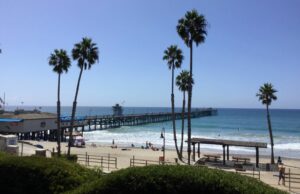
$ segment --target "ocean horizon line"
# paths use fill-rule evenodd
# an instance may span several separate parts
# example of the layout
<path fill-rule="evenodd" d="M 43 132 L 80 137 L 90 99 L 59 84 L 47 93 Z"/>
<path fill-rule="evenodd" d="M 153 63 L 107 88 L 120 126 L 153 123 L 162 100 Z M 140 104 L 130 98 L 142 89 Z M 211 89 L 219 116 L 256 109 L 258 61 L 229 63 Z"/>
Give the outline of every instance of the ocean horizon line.
<path fill-rule="evenodd" d="M 212 106 L 208 107 L 204 107 L 196 106 L 191 108 L 195 109 L 199 108 L 200 109 L 206 108 L 221 109 L 226 109 L 243 110 L 265 110 L 265 108 L 264 107 L 260 108 L 250 107 L 214 107 Z M 16 105 L 7 105 L 6 108 L 21 108 L 19 109 L 26 108 L 37 108 L 42 107 L 40 108 L 47 107 L 56 107 L 56 105 Z M 123 106 L 121 107 L 128 108 L 170 108 L 171 110 L 171 106 Z M 115 105 L 110 106 L 106 106 L 96 105 L 95 106 L 89 105 L 88 106 L 84 105 L 81 105 L 76 107 L 94 108 L 110 108 Z M 269 110 L 300 110 L 300 108 L 272 108 Z M 181 106 L 175 106 L 175 108 L 181 108 Z M 73 107 L 71 106 L 60 106 L 63 107 Z"/>

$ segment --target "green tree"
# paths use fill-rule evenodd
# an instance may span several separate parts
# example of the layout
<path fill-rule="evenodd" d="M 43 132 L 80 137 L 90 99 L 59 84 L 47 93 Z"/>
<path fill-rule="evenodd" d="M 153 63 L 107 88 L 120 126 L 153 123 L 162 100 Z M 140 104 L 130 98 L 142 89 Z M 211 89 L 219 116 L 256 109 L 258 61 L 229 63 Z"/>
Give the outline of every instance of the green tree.
<path fill-rule="evenodd" d="M 190 70 L 189 68 L 190 75 L 188 93 L 188 164 L 190 164 L 191 148 L 191 114 L 192 94 L 192 90 L 193 68 L 193 43 L 195 43 L 197 47 L 199 44 L 204 43 L 207 33 L 206 29 L 207 27 L 207 23 L 205 17 L 201 13 L 200 16 L 196 10 L 191 10 L 193 11 L 188 11 L 183 18 L 179 19 L 177 27 L 177 31 L 179 35 L 183 40 L 186 45 L 190 48 Z"/>
<path fill-rule="evenodd" d="M 171 93 L 171 97 L 172 115 L 173 129 L 173 133 L 176 151 L 179 159 L 181 160 L 182 159 L 182 155 L 179 152 L 177 143 L 177 139 L 175 121 L 175 116 L 174 93 L 174 72 L 175 68 L 180 68 L 184 57 L 183 57 L 181 49 L 177 48 L 177 46 L 175 45 L 171 45 L 171 46 L 167 48 L 164 52 L 163 60 L 167 61 L 167 64 L 169 68 L 172 72 L 172 76 Z"/>
<path fill-rule="evenodd" d="M 85 37 L 86 38 L 82 38 L 82 41 L 74 45 L 74 47 L 72 50 L 72 58 L 77 61 L 77 64 L 80 69 L 75 95 L 72 110 L 71 121 L 69 137 L 68 149 L 68 153 L 66 154 L 70 155 L 70 148 L 73 143 L 73 139 L 72 134 L 73 130 L 76 111 L 77 102 L 77 98 L 80 84 L 81 78 L 83 71 L 84 70 L 90 69 L 96 62 L 98 62 L 99 57 L 99 53 L 98 48 L 95 43 L 92 42 L 92 39 Z"/>
<path fill-rule="evenodd" d="M 189 79 L 190 79 L 189 72 L 185 70 L 183 70 L 176 78 L 176 85 L 178 86 L 179 90 L 183 92 L 183 96 L 182 113 L 182 122 L 181 137 L 180 152 L 181 156 L 183 152 L 184 132 L 184 127 L 185 121 L 184 123 L 185 117 L 185 108 L 186 100 L 185 102 L 186 96 L 186 91 L 188 91 Z M 194 84 L 193 78 L 192 80 L 192 84 Z"/>
<path fill-rule="evenodd" d="M 66 51 L 62 49 L 58 50 L 59 49 L 55 49 L 53 53 L 52 52 L 49 58 L 49 62 L 48 62 L 50 66 L 53 66 L 53 71 L 58 74 L 58 80 L 57 99 L 57 146 L 58 156 L 60 156 L 61 152 L 61 128 L 60 123 L 61 125 L 60 118 L 61 113 L 60 96 L 60 82 L 61 74 L 65 72 L 67 72 L 71 65 L 71 62 L 69 57 Z"/>
<path fill-rule="evenodd" d="M 270 83 L 265 83 L 264 85 L 260 87 L 259 91 L 256 95 L 262 103 L 264 105 L 266 105 L 267 117 L 268 126 L 270 139 L 271 147 L 271 164 L 274 164 L 274 146 L 272 129 L 270 115 L 269 111 L 269 107 L 271 104 L 273 100 L 277 100 L 277 96 L 274 94 L 278 91 L 274 89 L 272 84 Z"/>

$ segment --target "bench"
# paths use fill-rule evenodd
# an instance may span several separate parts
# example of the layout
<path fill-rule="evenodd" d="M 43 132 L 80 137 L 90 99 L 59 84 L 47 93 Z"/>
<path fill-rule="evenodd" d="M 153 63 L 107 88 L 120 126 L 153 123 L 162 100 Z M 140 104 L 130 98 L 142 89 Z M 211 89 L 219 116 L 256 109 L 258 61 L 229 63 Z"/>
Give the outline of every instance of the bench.
<path fill-rule="evenodd" d="M 196 166 L 205 166 L 205 161 L 204 161 L 200 159 L 198 160 L 193 164 Z"/>
<path fill-rule="evenodd" d="M 240 164 L 242 162 L 244 164 L 249 164 L 250 162 L 250 158 L 241 157 L 233 156 L 232 157 L 232 158 L 235 164 Z"/>
<path fill-rule="evenodd" d="M 205 154 L 204 156 L 207 161 L 211 161 L 212 158 L 214 162 L 215 160 L 215 162 L 219 160 L 218 159 L 222 158 L 221 157 L 220 155 L 210 154 Z"/>
<path fill-rule="evenodd" d="M 246 171 L 243 167 L 243 165 L 241 164 L 236 164 L 238 163 L 234 164 L 234 169 L 235 167 L 236 172 L 239 171 Z"/>

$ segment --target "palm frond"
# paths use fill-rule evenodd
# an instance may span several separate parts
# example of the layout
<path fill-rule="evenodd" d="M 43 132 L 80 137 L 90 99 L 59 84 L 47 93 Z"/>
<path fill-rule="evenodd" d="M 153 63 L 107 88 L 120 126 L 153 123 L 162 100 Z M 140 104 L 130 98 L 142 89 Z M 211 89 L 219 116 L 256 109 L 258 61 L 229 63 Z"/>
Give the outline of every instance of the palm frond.
<path fill-rule="evenodd" d="M 167 66 L 168 64 L 169 69 L 176 68 L 180 68 L 182 64 L 183 59 L 184 59 L 181 49 L 179 49 L 176 45 L 172 45 L 168 47 L 164 52 L 163 60 L 167 61 Z"/>
<path fill-rule="evenodd" d="M 51 53 L 50 57 L 48 62 L 50 66 L 54 66 L 53 69 L 53 71 L 59 74 L 64 73 L 62 72 L 67 72 L 69 68 L 71 65 L 71 61 L 66 51 L 62 49 L 58 50 L 59 49 L 55 49 L 53 53 Z"/>
<path fill-rule="evenodd" d="M 196 9 L 191 11 L 188 11 L 183 18 L 179 19 L 177 27 L 177 31 L 179 35 L 183 40 L 185 44 L 189 47 L 192 42 L 195 42 L 197 46 L 202 43 L 206 41 L 205 40 L 207 33 L 206 29 L 207 27 L 207 23 L 204 15 L 201 14 L 199 15 Z"/>
<path fill-rule="evenodd" d="M 265 83 L 264 85 L 259 88 L 259 92 L 256 95 L 262 103 L 263 104 L 269 105 L 272 103 L 273 99 L 274 101 L 277 100 L 277 96 L 274 94 L 278 91 L 275 89 L 274 89 L 272 84 L 270 83 Z"/>
<path fill-rule="evenodd" d="M 75 44 L 73 49 L 72 52 L 72 56 L 74 60 L 77 60 L 78 67 L 81 68 L 86 69 L 90 69 L 92 65 L 99 61 L 99 53 L 98 48 L 95 43 L 92 42 L 92 39 L 85 37 L 83 37 L 81 42 Z"/>
<path fill-rule="evenodd" d="M 189 82 L 190 76 L 189 71 L 185 70 L 183 70 L 176 78 L 176 84 L 178 87 L 180 91 L 188 91 L 189 86 Z M 194 84 L 194 80 L 192 78 L 192 85 Z"/>

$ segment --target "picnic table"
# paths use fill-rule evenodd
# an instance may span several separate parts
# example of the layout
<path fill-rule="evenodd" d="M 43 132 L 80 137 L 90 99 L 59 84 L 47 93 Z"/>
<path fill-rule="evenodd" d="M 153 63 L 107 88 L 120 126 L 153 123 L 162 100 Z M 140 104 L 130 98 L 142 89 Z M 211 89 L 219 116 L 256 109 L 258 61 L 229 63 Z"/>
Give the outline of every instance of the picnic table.
<path fill-rule="evenodd" d="M 212 158 L 214 162 L 215 161 L 216 161 L 222 157 L 220 155 L 212 154 L 204 154 L 204 158 L 205 156 L 206 160 L 211 161 Z"/>
<path fill-rule="evenodd" d="M 243 167 L 243 165 L 238 163 L 236 163 L 235 162 L 234 167 L 237 173 L 237 171 L 246 171 Z"/>
<path fill-rule="evenodd" d="M 243 157 L 233 156 L 232 157 L 233 161 L 236 163 L 241 163 L 242 162 L 244 164 L 250 163 L 250 158 Z"/>

